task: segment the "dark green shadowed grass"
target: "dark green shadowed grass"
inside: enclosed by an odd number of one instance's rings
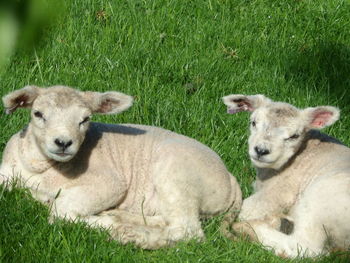
[[[140,1],[74,0],[66,2],[65,13],[61,14],[57,22],[45,31],[44,37],[32,53],[18,53],[13,56],[9,65],[0,75],[1,95],[29,84],[44,86],[63,84],[81,89],[99,91],[116,90],[135,96],[135,102],[131,110],[115,116],[95,116],[93,120],[114,123],[136,123],[160,126],[192,137],[211,147],[221,156],[228,168],[239,180],[245,197],[251,193],[251,183],[254,179],[254,173],[247,155],[248,114],[228,115],[220,97],[233,93],[250,94],[261,93],[275,100],[285,101],[300,107],[323,105],[333,105],[341,108],[341,119],[325,131],[350,145],[349,91],[350,75],[350,2],[343,0],[304,1],[292,0],[270,1],[223,0],[193,1],[174,0],[162,1]],[[0,189],[0,262],[286,262],[260,246],[246,241],[232,242],[222,237],[218,231],[220,217],[203,222],[207,238],[203,243],[192,242],[179,244],[175,247],[156,251],[147,251],[136,248],[132,245],[122,246],[113,241],[109,241],[106,232],[88,229],[81,223],[74,224],[61,221],[52,225],[48,224],[48,210],[30,198],[26,191],[16,189],[11,192]],[[10,137],[29,121],[27,110],[19,110],[10,116],[1,113],[0,123],[1,131],[0,141],[1,153]],[[319,262],[348,262],[350,257],[333,255],[315,260]],[[290,262],[315,262],[306,258]]]

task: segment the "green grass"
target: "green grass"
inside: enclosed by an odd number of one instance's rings
[[[341,119],[326,131],[350,146],[350,98],[348,89],[350,81],[350,2],[343,0],[281,0],[277,1],[231,0],[181,0],[155,1],[127,0],[120,1],[96,0],[66,1],[66,12],[48,29],[34,52],[14,54],[8,67],[0,73],[1,95],[29,84],[44,86],[63,84],[81,89],[98,91],[117,90],[135,96],[135,104],[129,111],[116,116],[95,116],[93,120],[114,123],[136,123],[160,126],[192,137],[213,148],[222,158],[231,172],[238,178],[245,196],[250,194],[254,173],[247,155],[247,114],[228,115],[220,97],[232,93],[254,94],[260,93],[277,100],[290,102],[299,107],[322,105],[333,105],[341,108]],[[284,261],[258,245],[244,241],[230,242],[218,233],[219,217],[203,223],[208,241],[201,243],[192,242],[180,244],[173,248],[150,251],[141,250],[132,245],[122,246],[113,241],[108,241],[108,235],[102,231],[89,230],[82,224],[61,222],[51,225],[47,224],[48,210],[36,202],[23,190],[7,191],[0,189],[0,262],[280,262]],[[23,127],[29,118],[27,111],[21,110],[10,116],[3,114],[0,119],[1,132],[0,141],[1,153],[9,137]],[[348,262],[349,257],[333,255],[316,260],[320,262]],[[314,262],[307,259],[294,261]]]

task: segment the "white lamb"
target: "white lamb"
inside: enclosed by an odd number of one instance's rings
[[[21,185],[28,188],[36,199],[50,206],[52,218],[58,217],[72,220],[80,219],[92,226],[97,226],[109,229],[112,237],[123,243],[132,242],[143,248],[154,249],[171,245],[178,241],[192,238],[199,239],[204,238],[200,218],[219,214],[228,210],[233,211],[241,207],[241,192],[235,178],[227,170],[220,158],[212,150],[193,139],[156,127],[129,124],[121,125],[113,125],[98,123],[88,123],[92,113],[110,114],[124,111],[132,105],[132,97],[116,92],[83,92],[62,86],[43,88],[27,86],[3,97],[4,106],[9,114],[20,107],[31,108],[31,121],[27,127],[13,136],[7,144],[3,154],[3,160],[0,168],[1,182],[8,182],[19,176]]]
[[[262,95],[247,96],[243,95],[230,95],[223,98],[224,103],[228,106],[228,113],[232,114],[242,111],[252,112],[250,120],[249,155],[251,160],[257,171],[257,178],[254,184],[255,193],[243,201],[242,209],[239,215],[240,222],[232,224],[232,232],[243,234],[274,250],[277,255],[289,257],[306,256],[311,257],[326,253],[333,249],[347,250],[350,246],[350,149],[333,138],[321,133],[317,130],[333,124],[339,117],[339,109],[329,106],[323,106],[312,108],[298,109],[288,103],[274,102]]]

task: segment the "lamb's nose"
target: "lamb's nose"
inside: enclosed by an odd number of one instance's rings
[[[267,149],[261,148],[257,146],[254,148],[254,149],[258,156],[258,157],[262,157],[261,156],[269,154],[271,152]]]
[[[66,141],[58,138],[56,138],[54,142],[55,142],[55,144],[64,150],[69,147],[73,143],[72,140],[70,140]]]

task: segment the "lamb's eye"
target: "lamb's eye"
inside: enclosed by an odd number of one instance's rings
[[[88,116],[84,118],[83,121],[82,121],[78,124],[81,125],[88,122],[90,120],[90,116]]]
[[[290,137],[288,139],[294,140],[299,138],[301,136],[299,134],[295,134]]]
[[[256,122],[255,121],[251,121],[251,123],[252,127],[256,127]]]
[[[35,111],[34,114],[35,117],[39,118],[44,119],[43,116],[43,114],[39,111]]]

